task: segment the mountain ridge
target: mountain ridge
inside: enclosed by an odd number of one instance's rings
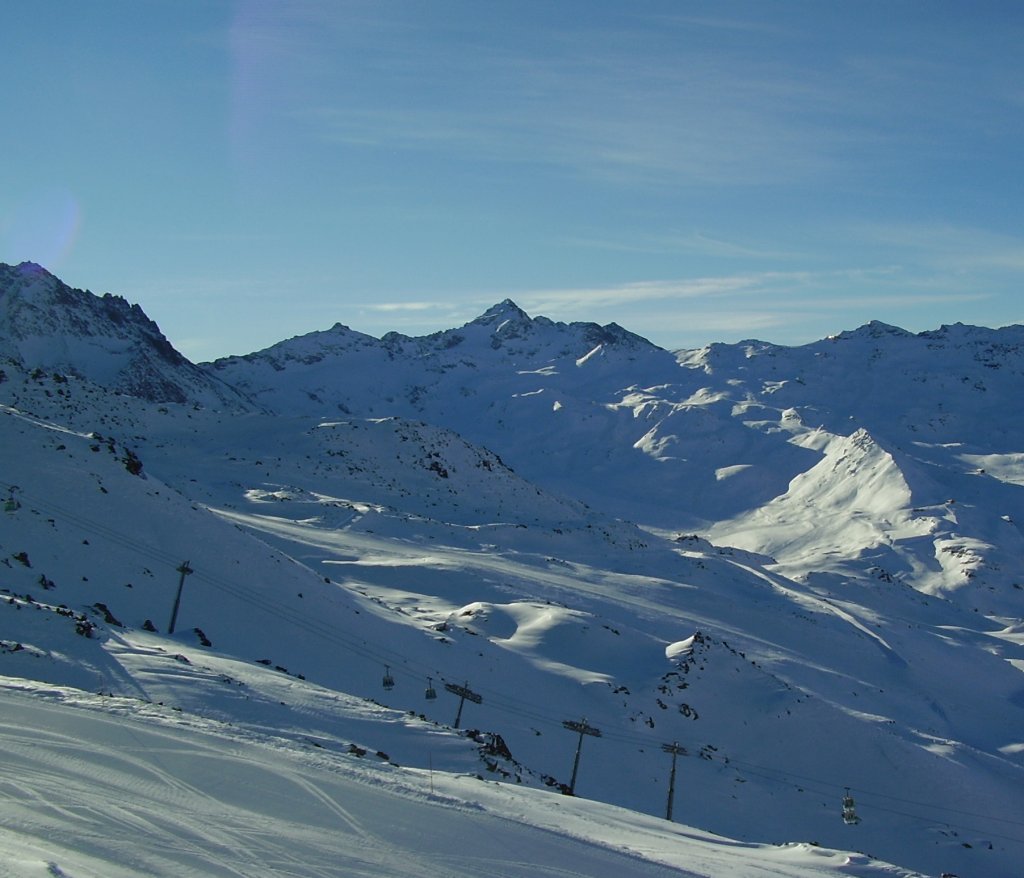
[[[540,789],[566,787],[573,749],[563,724],[584,717],[604,734],[586,742],[578,794],[655,815],[664,804],[667,743],[682,744],[689,795],[677,802],[678,818],[747,841],[814,839],[832,847],[855,846],[914,869],[1015,876],[1020,853],[1005,815],[1021,811],[1024,638],[1021,571],[1024,474],[1022,416],[1011,402],[1021,374],[1016,335],[953,328],[937,337],[874,331],[794,349],[749,342],[679,355],[645,345],[588,349],[587,329],[534,318],[492,347],[493,332],[517,314],[500,302],[484,325],[386,345],[338,325],[290,346],[303,358],[231,363],[260,405],[245,410],[128,395],[84,375],[8,358],[0,388],[0,437],[17,469],[7,470],[0,611],[0,655],[11,677],[175,704],[186,713],[338,749],[394,742],[409,770],[428,770],[427,727],[398,734],[392,712],[355,729],[349,698],[387,704],[449,728],[456,707],[444,685],[467,685],[483,697],[461,717],[477,733],[498,734],[516,761],[483,753],[483,773]],[[191,564],[175,635],[165,633],[179,567]],[[475,755],[452,743],[431,769],[459,773]],[[864,821],[844,826],[838,806],[844,784],[854,788]]]
[[[106,387],[151,401],[223,405],[244,409],[252,406],[232,389],[212,378],[178,352],[140,307],[110,293],[100,296],[68,286],[41,266],[28,262],[13,266],[0,264],[0,355],[40,368],[75,372]]]

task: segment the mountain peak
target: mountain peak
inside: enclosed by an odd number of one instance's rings
[[[15,272],[23,276],[37,276],[41,275],[48,276],[52,276],[49,271],[39,264],[29,261],[25,261],[13,267]]]
[[[140,306],[108,293],[101,296],[69,286],[37,263],[23,262],[16,266],[0,264],[0,353],[21,365],[67,372],[119,392],[158,402],[199,402],[243,408],[248,405],[233,389],[221,386],[179,353]]]
[[[37,280],[55,279],[45,268],[33,262],[25,262],[15,265],[0,263],[0,292],[12,292],[15,288],[24,289]]]
[[[526,323],[531,322],[529,315],[524,311],[509,297],[490,307],[481,315],[470,323],[477,325],[492,325],[509,320]]]
[[[876,320],[873,320],[854,330],[840,333],[836,338],[844,339],[857,338],[866,338],[879,339],[885,337],[910,337],[914,334],[902,328]]]

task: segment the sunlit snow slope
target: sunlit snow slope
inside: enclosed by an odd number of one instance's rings
[[[547,874],[512,854],[538,826],[600,844],[571,867],[575,843],[553,836],[550,869],[559,874],[656,874],[668,864],[700,874],[874,874],[887,867],[854,850],[927,874],[1015,876],[1024,853],[1024,661],[1020,547],[1022,430],[1014,394],[1021,387],[1020,331],[950,327],[923,337],[876,325],[798,350],[753,343],[670,354],[619,328],[531,319],[507,301],[463,328],[423,339],[363,337],[341,327],[209,367],[217,378],[185,402],[127,392],[115,366],[34,365],[26,349],[8,345],[0,391],[6,509],[0,522],[0,671],[11,706],[9,762],[25,736],[47,741],[52,776],[75,779],[76,798],[61,802],[56,781],[32,800],[12,796],[4,806],[7,845],[29,869],[99,870],[138,835],[155,840],[141,873],[240,874],[393,874],[395,869],[469,875],[478,854],[485,874]],[[130,818],[110,791],[87,800],[88,773],[45,728],[67,722],[141,811]],[[468,811],[501,826],[494,854],[454,850],[455,828]],[[164,742],[122,762],[109,716]],[[281,841],[264,842],[278,872],[260,872],[241,840],[280,821]],[[225,816],[204,834],[191,819],[154,816],[173,802]],[[170,872],[166,853],[181,838],[191,839],[194,873]],[[304,813],[349,827],[330,841],[300,830]],[[673,745],[678,751],[673,820],[705,831],[679,831],[665,821]],[[18,326],[19,337],[73,333],[66,313],[49,328]],[[331,871],[331,857],[357,857],[364,838],[364,871]],[[844,824],[839,809],[849,787],[861,822]],[[348,784],[379,787],[388,801],[362,799]],[[378,828],[392,808],[397,828],[392,848]],[[49,827],[62,816],[73,831],[58,846]],[[178,584],[184,583],[174,635],[167,635]],[[270,797],[259,805],[243,791],[266,788]],[[91,813],[103,828],[90,833],[81,821]],[[274,753],[289,766],[266,775]],[[460,686],[480,697],[459,705]]]

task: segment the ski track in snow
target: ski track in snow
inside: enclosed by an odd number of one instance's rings
[[[956,326],[916,335],[877,323],[796,350],[751,341],[670,354],[617,327],[533,320],[507,300],[464,327],[421,339],[370,339],[341,326],[200,368],[182,359],[137,308],[67,288],[38,267],[0,267],[0,427],[8,508],[0,519],[0,663],[4,775],[0,779],[0,876],[215,875],[664,875],[907,875],[902,869],[831,848],[859,848],[927,872],[1017,878],[1024,851],[1024,572],[1021,385],[1024,332]],[[568,779],[575,744],[563,723],[583,717],[604,731],[584,743],[577,799],[547,789]],[[675,818],[734,838],[664,822],[668,740],[683,744]],[[452,680],[482,694],[461,716],[474,735],[452,731]],[[183,560],[191,564],[175,636],[162,634]],[[864,821],[848,827],[838,818],[839,795],[850,785]],[[498,733],[515,759],[486,751]],[[260,411],[224,378],[275,412]],[[385,667],[398,685],[381,691]]]
[[[718,839],[600,805],[438,773],[433,779],[384,766],[371,770],[341,758],[333,764],[320,753],[235,736],[229,729],[156,726],[130,715],[106,713],[102,697],[85,701],[72,694],[5,690],[1,689],[3,760],[0,845],[11,875],[43,874],[42,863],[72,878],[91,875],[244,876],[298,875],[309,876],[427,874],[450,878],[489,875],[523,878],[527,876],[685,876],[741,874],[755,878],[771,876],[898,874],[880,865],[849,868],[850,856],[817,849],[799,853]],[[702,864],[697,872],[686,869],[688,859]],[[616,817],[625,818],[625,826],[615,829]]]

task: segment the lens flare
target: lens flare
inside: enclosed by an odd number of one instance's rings
[[[53,188],[33,193],[13,209],[0,230],[0,245],[5,261],[16,263],[30,260],[52,270],[58,269],[73,249],[81,224],[81,206],[69,189]]]

